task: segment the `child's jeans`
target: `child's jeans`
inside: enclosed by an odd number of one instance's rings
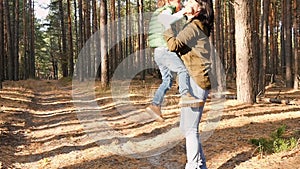
[[[187,70],[184,65],[182,61],[176,53],[172,52],[171,52],[165,47],[159,47],[154,49],[154,57],[155,61],[159,68],[160,72],[162,76],[162,82],[158,89],[157,90],[154,96],[152,103],[159,106],[162,104],[164,96],[169,89],[170,89],[172,85],[172,81],[173,77],[171,72],[176,72],[178,76],[179,93],[182,95],[188,92],[189,78]]]

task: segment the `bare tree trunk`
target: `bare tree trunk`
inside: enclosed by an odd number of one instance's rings
[[[229,16],[230,28],[230,32],[229,36],[230,36],[229,40],[230,48],[230,57],[231,55],[230,63],[231,67],[230,65],[231,70],[230,72],[233,77],[237,76],[236,75],[236,57],[235,34],[235,27],[234,12],[233,3],[229,4]]]
[[[139,25],[138,23],[139,27],[139,51],[140,63],[143,68],[145,65],[145,46],[144,29],[144,16],[143,12],[144,12],[143,4],[143,0],[138,0],[139,4],[138,2],[139,14]],[[142,71],[141,78],[141,80],[145,80],[145,71]]]
[[[74,58],[73,47],[73,43],[72,26],[71,11],[71,7],[70,0],[67,0],[68,12],[68,42],[69,48],[68,52],[69,56],[69,76],[71,77],[73,76],[74,68]]]
[[[219,51],[219,55],[221,62],[221,63],[225,63],[225,48],[224,50],[225,46],[224,48],[226,42],[224,40],[224,11],[225,13],[224,6],[224,1],[220,1],[219,3],[220,7],[220,11],[219,11],[220,16],[219,25],[216,25],[220,27],[220,29],[219,33],[218,31],[220,40],[219,43],[220,41],[219,47],[220,47]],[[226,73],[227,71],[227,66],[226,68]],[[225,65],[227,64],[223,64]]]
[[[14,43],[15,41],[14,48],[14,53],[15,51],[14,56],[15,56],[14,59],[14,67],[15,65],[14,72],[14,80],[19,80],[19,0],[15,1],[15,20],[14,27],[15,25],[14,38]]]
[[[269,25],[270,29],[269,33],[270,37],[269,36],[270,46],[270,60],[269,64],[270,68],[270,72],[274,78],[275,75],[277,75],[273,72],[275,72],[275,57],[276,59],[275,50],[275,46],[276,40],[274,34],[276,29],[275,24],[275,12],[276,6],[275,8],[274,2],[271,2],[270,6],[269,17]]]
[[[92,0],[92,22],[93,20],[92,26],[92,30],[93,34],[97,32],[98,30],[98,22],[97,9],[97,5],[96,0]],[[94,55],[95,52],[91,52],[94,53],[91,56],[91,75],[94,79],[97,76],[96,73],[98,69],[98,67],[96,67],[98,62],[100,62],[97,56],[97,54]],[[96,43],[96,48],[98,48],[100,44],[99,43],[98,41],[94,42]],[[95,49],[95,47],[94,47],[91,49]]]
[[[266,1],[262,1],[262,18],[261,25],[262,35],[262,39],[261,44],[262,48],[259,60],[260,61],[259,68],[260,68],[259,73],[259,80],[258,91],[262,93],[265,93],[266,78],[267,66],[267,62],[269,47],[268,43],[269,43],[268,33],[269,19],[268,21],[270,0],[264,0]]]
[[[132,38],[131,36],[132,32],[131,34],[132,27],[131,22],[132,24],[131,20],[132,18],[131,13],[131,9],[130,0],[126,0],[126,37],[127,35],[126,40],[126,45],[125,43],[126,48],[125,55],[126,56],[132,53]],[[131,59],[127,59],[126,61],[125,70],[126,70],[128,69],[132,62],[131,63]],[[126,77],[128,76],[126,73]],[[124,71],[126,72],[128,71],[126,71]]]
[[[253,8],[254,14],[252,18],[252,22],[253,32],[252,31],[253,37],[253,49],[255,49],[253,55],[257,58],[259,58],[261,48],[260,47],[259,31],[260,31],[259,23],[259,19],[256,19],[261,17],[260,14],[261,16],[260,0],[254,0],[253,3]],[[259,69],[260,62],[259,64],[259,59],[256,59],[256,61],[254,64],[254,74],[258,75],[260,67]],[[255,77],[254,81],[255,85],[256,95],[258,94],[259,90],[259,77],[257,76],[253,76]]]
[[[106,0],[100,0],[100,10],[101,8],[100,17],[100,40],[101,46],[100,44],[101,56],[101,83],[103,87],[107,87],[108,85],[108,62],[107,42],[107,7]]]
[[[285,18],[286,16],[285,32],[286,37],[285,46],[285,52],[286,70],[286,86],[287,88],[291,88],[293,87],[292,70],[292,42],[291,27],[292,23],[291,18],[292,17],[291,8],[292,1],[290,0],[285,0],[287,5],[282,7],[286,8],[286,13]]]
[[[23,53],[23,65],[24,65],[22,70],[23,72],[23,79],[27,79],[29,78],[29,74],[28,72],[29,68],[28,55],[28,40],[27,33],[28,29],[27,22],[27,0],[23,0],[23,50],[24,48]]]
[[[285,75],[285,69],[286,65],[285,56],[285,32],[286,16],[285,18],[286,14],[286,8],[283,6],[286,6],[286,0],[281,0],[281,23],[282,21],[280,32],[281,32],[280,45],[281,43],[280,49],[281,49],[280,53],[281,57],[281,74],[283,78]]]
[[[108,43],[110,43],[109,47],[110,51],[110,56],[109,54],[110,60],[109,64],[110,66],[110,76],[115,69],[117,65],[116,47],[115,46],[117,38],[116,31],[116,27],[115,20],[116,22],[115,7],[115,0],[111,0],[110,3],[110,39],[109,37],[110,42]]]
[[[251,104],[255,103],[256,99],[254,83],[254,65],[255,59],[253,53],[252,44],[253,40],[252,39],[251,28],[251,13],[252,15],[251,8],[252,2],[245,0],[236,0],[235,12],[236,24],[236,33],[235,38],[236,36],[237,54],[237,76],[236,80],[237,82],[237,100],[242,102]]]
[[[122,40],[122,27],[121,12],[121,0],[118,0],[118,11],[117,9],[118,13],[117,11],[118,15],[118,31],[117,36],[118,34],[117,52],[118,64],[122,62],[123,58],[123,48],[122,43],[123,45]]]
[[[3,9],[3,0],[0,0],[0,41],[3,43],[0,43],[0,89],[2,89],[3,88],[2,83],[4,79],[4,51],[4,26]]]
[[[293,9],[294,7],[293,13],[294,13],[293,17],[294,16],[293,24],[294,30],[294,64],[293,68],[294,66],[294,89],[298,89],[299,87],[299,78],[298,80],[299,72],[299,52],[297,51],[300,51],[299,43],[300,39],[300,15],[299,17],[300,11],[300,1],[298,0],[294,0]]]
[[[91,8],[90,1],[86,1],[86,0],[84,1],[85,7],[85,15],[84,19],[85,27],[85,40],[87,41],[91,36],[91,19],[90,12]],[[86,58],[85,57],[86,61],[85,63],[86,69],[86,74],[89,79],[91,76],[91,51],[90,44],[88,44]]]
[[[13,66],[14,58],[14,53],[13,49],[14,43],[12,31],[10,15],[9,0],[4,0],[4,13],[6,24],[5,30],[7,37],[7,52],[8,64],[7,66],[8,80],[13,80],[14,70],[14,64]]]
[[[222,56],[220,55],[222,55],[221,48],[223,41],[221,41],[221,31],[220,26],[222,17],[221,16],[221,7],[220,2],[221,4],[220,0],[216,0],[215,3],[215,7],[216,5],[215,10],[215,41],[216,41],[215,43],[217,52],[217,56],[222,60]]]
[[[66,31],[65,26],[64,15],[63,0],[59,0],[58,2],[59,2],[60,21],[61,25],[62,41],[62,51],[61,62],[63,77],[68,77],[68,61],[67,48],[67,44]]]
[[[278,71],[279,63],[279,56],[280,58],[279,51],[279,41],[278,43],[279,37],[279,31],[280,27],[279,26],[279,22],[280,22],[278,18],[280,16],[276,13],[279,13],[278,3],[281,3],[277,1],[275,1],[274,4],[275,8],[274,11],[275,9],[274,20],[275,33],[274,38],[274,51],[275,49],[274,53],[276,57],[274,59],[274,71],[273,73],[277,75],[278,75],[279,69]]]
[[[35,38],[35,32],[34,27],[35,29],[34,18],[34,0],[29,0],[29,4],[30,26],[30,49],[29,66],[29,78],[35,78],[35,42],[34,44]]]
[[[82,10],[83,12],[82,5],[82,0],[78,0],[78,4],[79,20],[79,49],[81,49],[82,48],[84,43],[83,26],[83,17]],[[79,59],[78,64],[79,62],[78,69],[79,79],[80,81],[84,81],[84,67],[83,65],[84,61],[83,56],[81,56],[77,59]]]
[[[77,10],[78,10],[76,1],[78,0],[74,0],[73,2],[74,12],[74,17],[75,33],[75,40],[76,38],[75,44],[76,48],[75,53],[75,59],[77,59],[79,52],[79,45],[78,30],[78,23],[77,18],[78,20],[77,15]]]

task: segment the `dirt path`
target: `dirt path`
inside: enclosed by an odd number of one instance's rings
[[[186,160],[185,153],[185,141],[177,135],[179,109],[176,105],[177,101],[172,94],[177,91],[169,91],[164,110],[165,123],[159,123],[149,120],[145,116],[137,121],[136,118],[140,118],[149,99],[146,94],[139,92],[145,90],[134,87],[136,92],[129,97],[133,107],[119,103],[114,103],[110,94],[100,90],[95,101],[100,106],[96,108],[88,108],[78,111],[74,105],[78,102],[71,97],[72,88],[70,84],[62,81],[23,81],[19,82],[4,82],[4,88],[0,93],[1,108],[0,115],[0,168],[42,168],[87,168],[108,169],[112,168],[145,169],[151,168],[164,169],[182,169]],[[221,119],[213,133],[203,144],[207,160],[207,164],[210,169],[253,168],[269,168],[296,169],[300,167],[296,161],[300,161],[299,147],[291,151],[277,154],[260,156],[254,147],[248,141],[253,138],[267,137],[272,132],[283,124],[287,125],[288,132],[293,133],[300,131],[300,107],[296,105],[284,105],[260,103],[252,106],[238,104],[234,101],[228,100]],[[286,91],[283,95],[290,98],[300,98],[300,91]],[[201,126],[210,118],[209,111],[210,106],[208,102]],[[144,158],[133,158],[137,156],[145,156],[158,152],[155,156]],[[270,91],[268,96],[273,97],[278,90],[274,89]],[[146,142],[156,140],[155,145]]]

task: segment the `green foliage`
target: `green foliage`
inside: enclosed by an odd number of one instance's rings
[[[252,139],[251,138],[250,143],[255,145],[258,146],[258,149],[260,153],[266,152],[267,153],[276,153],[284,151],[288,151],[296,147],[297,145],[297,138],[294,137],[286,138],[284,136],[286,129],[286,125],[282,125],[275,131],[270,134],[271,139],[262,138],[256,139]]]
[[[286,130],[286,125],[283,125],[279,127],[276,131],[271,133],[271,136],[274,140],[278,138],[281,138]]]

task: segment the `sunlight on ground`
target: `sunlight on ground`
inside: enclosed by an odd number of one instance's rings
[[[168,92],[162,109],[165,122],[161,123],[153,121],[144,114],[145,108],[150,102],[154,91],[158,84],[145,83],[140,87],[136,83],[131,86],[134,90],[128,95],[112,98],[110,91],[95,87],[96,91],[93,100],[72,99],[71,83],[63,86],[62,82],[50,81],[32,81],[13,83],[4,82],[4,90],[0,92],[1,100],[4,105],[1,109],[0,116],[0,135],[9,132],[1,138],[5,143],[0,143],[2,149],[0,153],[5,165],[10,165],[19,168],[60,168],[73,165],[83,165],[83,169],[86,162],[93,161],[98,168],[115,165],[129,161],[128,167],[134,168],[142,163],[146,166],[154,166],[147,159],[134,159],[130,157],[145,156],[158,153],[156,157],[161,160],[159,166],[165,165],[173,159],[179,165],[184,165],[185,158],[184,140],[179,131],[179,123],[180,109],[178,105],[179,99],[176,88]],[[290,105],[263,103],[252,105],[242,104],[234,100],[227,100],[222,103],[224,107],[220,106],[216,100],[208,100],[200,126],[202,137],[209,131],[206,123],[210,122],[217,127],[204,143],[204,149],[207,155],[208,163],[211,168],[226,167],[231,168],[236,164],[242,165],[247,162],[238,160],[257,160],[252,155],[255,148],[249,144],[249,138],[256,138],[267,135],[281,123],[285,123],[292,129],[299,128],[300,110],[299,105]],[[299,98],[299,91],[289,91],[280,92],[281,97]],[[74,90],[83,97],[90,97],[92,93]],[[267,98],[279,94],[275,91],[267,91]],[[85,105],[82,109],[78,109],[74,104]],[[97,107],[89,106],[90,102],[95,102]],[[222,113],[219,120],[219,112],[215,112],[222,109]],[[113,156],[121,160],[114,161]],[[175,151],[178,147],[181,151]],[[14,87],[6,87],[10,85]],[[115,156],[117,154],[123,156]]]

